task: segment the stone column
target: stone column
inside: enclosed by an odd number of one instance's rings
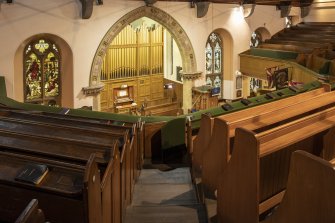
[[[104,84],[100,83],[98,84],[93,86],[83,87],[82,90],[85,96],[93,96],[93,105],[92,110],[95,111],[99,111],[101,110],[100,99],[100,94],[104,87]]]
[[[181,75],[183,79],[183,108],[184,114],[187,114],[190,108],[191,109],[192,107],[192,88],[194,85],[194,80],[200,77],[202,73],[203,72],[181,72]]]

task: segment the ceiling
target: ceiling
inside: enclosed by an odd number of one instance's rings
[[[300,7],[304,7],[309,6],[312,4],[313,0],[132,0],[135,1],[139,1],[152,2],[161,1],[180,2],[195,2],[193,3],[202,2],[207,2],[223,4],[247,4],[266,5],[286,6]]]

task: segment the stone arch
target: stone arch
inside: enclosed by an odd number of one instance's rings
[[[24,49],[29,42],[35,39],[41,38],[45,38],[49,39],[58,45],[60,53],[61,59],[61,103],[62,107],[68,107],[72,108],[74,104],[73,83],[73,54],[70,46],[65,40],[60,37],[53,34],[45,33],[34,35],[30,37],[23,41],[17,49],[15,53],[14,60],[14,98],[15,100],[23,102],[24,98],[23,83],[24,83],[23,76],[23,59]]]
[[[156,21],[164,26],[171,34],[175,40],[179,48],[181,54],[182,60],[183,72],[188,73],[192,73],[196,72],[196,61],[194,51],[191,42],[186,33],[180,24],[172,17],[167,13],[160,9],[155,7],[142,6],[128,13],[118,20],[108,31],[100,43],[95,55],[93,61],[90,74],[90,79],[89,84],[91,88],[99,84],[100,80],[100,74],[102,66],[103,58],[106,53],[106,51],[113,40],[123,28],[124,28],[130,23],[142,17],[147,17]]]

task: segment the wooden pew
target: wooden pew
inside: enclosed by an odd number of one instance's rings
[[[1,150],[10,151],[19,151],[27,153],[34,154],[37,156],[41,155],[45,157],[56,158],[70,162],[86,162],[91,153],[95,153],[97,161],[102,166],[100,167],[102,178],[101,193],[104,198],[102,208],[103,206],[103,218],[104,222],[111,222],[111,218],[120,218],[119,212],[126,208],[125,199],[125,188],[120,192],[112,192],[121,187],[120,182],[120,159],[125,159],[119,155],[118,142],[119,137],[112,138],[109,134],[109,142],[101,143],[92,142],[91,138],[85,139],[72,139],[77,132],[64,131],[48,125],[48,129],[53,134],[42,134],[41,131],[45,130],[45,129],[31,123],[9,122],[10,121],[5,122],[5,118],[1,118],[0,122],[4,128],[0,129],[0,142]],[[112,202],[116,203],[121,201],[122,206],[118,208],[114,206],[116,210],[111,210],[112,206]],[[127,187],[126,178],[124,166],[124,171],[122,177],[122,186]],[[114,197],[123,194],[122,198]],[[11,126],[11,130],[7,130],[5,129]],[[126,148],[121,151],[125,154]],[[52,135],[56,133],[56,137]]]
[[[284,98],[270,103],[266,103],[258,106],[247,108],[246,109],[222,115],[217,118],[223,118],[225,117],[231,119],[232,121],[242,119],[250,116],[254,114],[259,114],[265,112],[273,111],[280,108],[295,104],[297,101],[301,101],[306,100],[310,98],[324,93],[330,91],[330,85],[325,85],[321,88],[303,93],[290,97]],[[200,130],[199,133],[193,142],[193,150],[192,159],[196,162],[192,163],[196,171],[201,170],[204,157],[205,157],[209,149],[210,144],[212,135],[212,129],[214,124],[214,118],[204,117],[203,116],[204,120],[201,120]],[[204,130],[201,129],[204,125]]]
[[[220,178],[220,183],[218,189],[218,204],[217,209],[220,222],[259,222],[259,215],[263,213],[279,203],[283,196],[286,187],[289,164],[289,160],[284,157],[290,157],[291,153],[297,150],[304,150],[316,155],[320,155],[327,160],[332,160],[335,156],[334,145],[335,106],[325,110],[279,126],[265,131],[255,132],[240,128],[236,128],[235,135],[234,148],[229,162]]]
[[[39,208],[37,199],[32,199],[16,220],[15,223],[45,223],[45,217],[43,211]]]
[[[46,221],[67,223],[78,222],[91,223],[102,222],[101,212],[100,176],[94,153],[91,155],[86,164],[82,165],[76,165],[63,162],[55,161],[49,159],[39,158],[29,156],[3,152],[0,152],[0,194],[1,198],[0,203],[0,217],[1,221],[10,222],[14,222],[18,215],[29,201],[33,198],[38,199],[40,206],[43,210],[46,216]],[[24,166],[33,163],[40,163],[48,166],[49,171],[39,184],[36,185],[15,180],[15,178]]]
[[[132,123],[124,121],[103,120],[101,119],[78,117],[79,116],[64,115],[51,113],[41,112],[33,112],[23,111],[19,112],[13,111],[7,111],[6,113],[2,113],[2,115],[10,117],[41,122],[47,123],[51,124],[51,123],[64,126],[77,127],[96,131],[109,132],[115,133],[124,130],[129,130],[129,152],[127,149],[124,165],[131,166],[127,168],[130,172],[128,177],[131,184],[132,189],[140,173],[140,171],[144,161],[143,156],[144,151],[143,144],[144,139],[143,132],[143,122],[139,119],[138,123]],[[129,190],[128,193],[128,204],[131,199]]]
[[[285,194],[282,201],[279,206],[270,217],[262,222],[269,223],[295,223],[299,222],[310,223],[320,222],[327,223],[331,223],[335,222],[334,202],[335,196],[335,176],[334,165],[325,160],[303,151],[297,151],[292,154],[288,180]]]
[[[30,125],[30,127],[35,133],[52,137],[57,137],[57,135],[63,139],[68,137],[86,141],[91,144],[93,140],[97,144],[106,143],[110,140],[114,140],[116,138],[122,138],[124,143],[121,153],[121,158],[120,160],[122,176],[122,185],[124,185],[122,194],[124,195],[122,200],[126,200],[123,210],[125,210],[126,205],[130,204],[132,191],[134,187],[135,181],[139,173],[135,172],[138,170],[137,164],[138,158],[137,159],[138,153],[133,153],[136,151],[135,146],[136,136],[128,134],[130,132],[134,133],[136,129],[134,125],[128,127],[124,126],[114,126],[112,125],[86,121],[86,122],[59,117],[61,115],[56,115],[57,117],[51,116],[40,115],[40,113],[17,112],[11,111],[2,111],[1,113],[0,120],[9,121],[16,121],[26,125]],[[27,131],[27,127],[20,128],[25,132]],[[49,134],[51,129],[54,129],[52,135]]]
[[[299,118],[312,112],[316,112],[322,108],[326,108],[335,104],[335,92],[330,92],[315,96],[305,100],[298,100],[293,104],[282,107],[275,107],[275,109],[256,114],[251,113],[243,118],[242,117],[234,116],[233,114],[219,117],[214,120],[214,132],[207,151],[204,155],[203,160],[202,182],[211,192],[218,188],[218,177],[221,172],[224,171],[227,164],[230,158],[232,147],[232,142],[234,139],[235,133],[235,129],[241,127],[245,129],[252,130],[260,129],[264,130],[284,123]]]
[[[200,128],[198,134],[193,140],[193,142],[192,151],[190,151],[192,159],[192,168],[194,172],[195,175],[199,175],[197,174],[201,172],[202,161],[203,159],[203,153],[205,152],[207,145],[209,145],[211,136],[212,134],[214,119],[208,114],[202,114],[200,122]]]

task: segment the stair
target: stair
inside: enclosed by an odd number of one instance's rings
[[[207,216],[203,205],[199,203],[196,194],[191,178],[189,167],[183,167],[167,171],[161,171],[157,169],[143,169],[139,178],[135,186],[132,204],[126,209],[125,223],[176,223],[180,222],[187,223],[207,223]]]

